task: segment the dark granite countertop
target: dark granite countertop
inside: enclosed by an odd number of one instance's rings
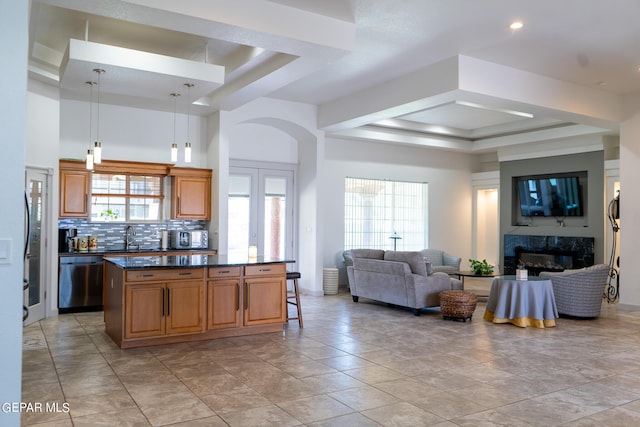
[[[238,266],[292,263],[295,260],[266,259],[261,257],[246,259],[232,258],[222,255],[170,255],[166,256],[137,256],[111,257],[105,258],[105,261],[110,262],[124,269],[176,268],[194,268],[215,267]]]

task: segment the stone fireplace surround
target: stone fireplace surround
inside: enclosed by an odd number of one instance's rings
[[[586,267],[594,264],[594,237],[546,236],[523,235],[505,234],[504,239],[504,275],[514,275],[518,264],[524,262],[529,275],[536,276],[542,271],[562,271],[566,269],[573,269]]]

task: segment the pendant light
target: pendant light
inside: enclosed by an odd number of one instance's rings
[[[178,147],[176,142],[176,104],[177,98],[181,94],[173,92],[175,93],[170,93],[170,94],[174,99],[174,104],[173,127],[173,142],[171,146],[171,162],[177,162],[178,158]]]
[[[187,141],[185,144],[185,163],[191,163],[191,143],[189,142],[190,132],[190,103],[191,105],[190,96],[190,89],[195,85],[191,83],[186,83],[183,85],[187,87]]]
[[[86,81],[85,83],[90,86],[90,97],[89,102],[90,106],[89,113],[90,111],[89,118],[89,148],[87,151],[85,162],[85,166],[87,170],[93,170],[94,166],[94,152],[91,146],[92,136],[92,127],[93,105],[93,86],[98,83],[91,81]]]
[[[92,70],[98,75],[97,81],[98,79],[97,87],[98,85],[97,106],[97,114],[96,137],[96,141],[94,142],[93,155],[93,162],[97,164],[101,164],[102,154],[102,148],[99,136],[100,124],[100,76],[106,71],[103,69],[97,68]]]

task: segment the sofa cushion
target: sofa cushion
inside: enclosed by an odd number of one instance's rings
[[[350,250],[343,251],[343,256],[345,260],[345,265],[348,266],[353,265],[353,260],[356,258],[362,258],[375,259],[382,260],[384,256],[384,250],[372,249],[354,249]]]
[[[405,262],[409,265],[412,273],[417,274],[423,276],[427,276],[427,268],[424,257],[421,252],[415,251],[386,251],[384,254],[384,260],[388,261],[392,261]]]

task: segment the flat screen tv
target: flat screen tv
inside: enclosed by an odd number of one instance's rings
[[[579,217],[584,215],[583,210],[580,185],[578,176],[551,176],[537,177],[526,177],[516,178],[519,203],[521,216],[526,217]]]

